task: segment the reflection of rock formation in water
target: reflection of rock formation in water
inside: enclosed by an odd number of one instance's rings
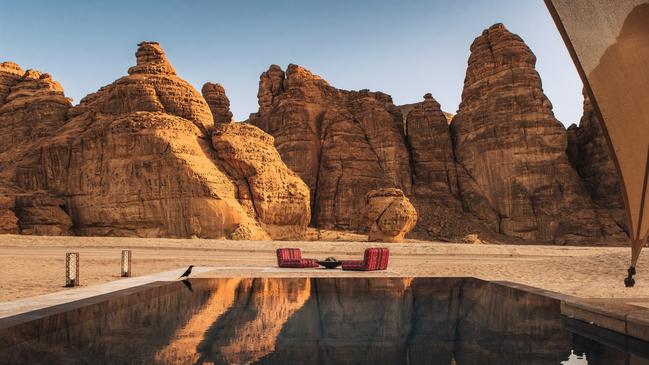
[[[34,363],[33,359],[46,358],[53,364],[117,363],[122,364],[344,364],[441,364],[445,365],[494,364],[557,364],[569,356],[571,348],[611,360],[605,364],[623,363],[624,355],[613,349],[614,355],[605,355],[598,347],[563,329],[559,317],[559,301],[503,285],[462,278],[317,278],[260,279],[195,279],[193,294],[177,283],[111,299],[112,304],[98,304],[81,311],[85,315],[57,317],[18,329],[15,334],[35,334],[34,326],[46,330],[61,323],[77,323],[49,334],[39,333],[40,338],[6,349],[6,332],[0,331],[0,364]]]
[[[260,360],[258,364],[308,363],[321,364],[351,363],[356,364],[451,364],[454,355],[457,364],[535,364],[558,363],[561,351],[570,354],[570,336],[561,329],[558,319],[559,305],[556,301],[513,289],[476,281],[467,281],[463,279],[389,279],[380,281],[369,279],[324,279],[316,282],[311,299],[287,322],[278,338],[275,352]]]
[[[0,334],[0,364],[41,364],[45,358],[48,364],[88,364],[92,363],[119,364],[133,364],[152,363],[157,349],[162,348],[172,340],[173,336],[189,322],[200,308],[204,307],[220,283],[219,279],[208,281],[194,281],[195,293],[191,293],[180,283],[156,285],[150,288],[139,289],[136,293],[127,295],[111,294],[110,298],[98,304],[54,316],[36,325],[28,323],[13,332],[14,336],[8,337],[18,345],[7,349],[3,348],[8,344],[1,329]],[[166,360],[163,364],[177,363],[173,360]],[[18,336],[34,336],[22,339]]]
[[[161,364],[193,364],[198,360],[199,356],[197,349],[209,328],[217,321],[219,317],[231,307],[235,299],[237,290],[242,279],[214,279],[210,284],[210,298],[191,318],[188,322],[173,335],[171,342],[158,352],[155,357],[157,362]]]
[[[570,354],[572,336],[562,328],[559,320],[560,304],[558,300],[504,286],[476,281],[468,281],[463,284],[461,296],[455,347],[457,365],[470,364],[558,364],[564,354]]]
[[[307,278],[286,279],[280,280],[265,278],[261,279],[243,279],[238,289],[236,298],[230,310],[223,315],[206,334],[204,339],[198,348],[201,353],[201,362],[212,361],[217,364],[249,364],[274,351],[276,341],[280,332],[288,319],[305,304],[311,294],[311,281]]]

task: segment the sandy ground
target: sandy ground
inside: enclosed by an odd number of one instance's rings
[[[298,242],[265,241],[261,242],[188,239],[156,239],[85,237],[43,237],[3,235],[0,239],[0,302],[63,290],[65,278],[64,252],[79,252],[81,260],[81,283],[85,286],[119,279],[120,253],[122,249],[131,249],[133,253],[133,270],[135,275],[144,275],[192,265],[219,267],[211,274],[201,276],[250,276],[341,275],[366,275],[362,273],[322,270],[281,272],[271,269],[276,266],[275,249],[279,247],[301,247],[304,256],[322,259],[331,256],[341,259],[350,258],[362,258],[363,248],[380,245],[375,243],[359,242],[304,241]],[[389,271],[376,275],[411,276],[470,276],[491,280],[507,280],[586,298],[636,298],[649,302],[649,252],[640,257],[635,288],[624,288],[623,281],[630,258],[630,249],[622,247],[584,247],[524,245],[460,244],[412,241],[398,244],[379,244],[391,248]]]

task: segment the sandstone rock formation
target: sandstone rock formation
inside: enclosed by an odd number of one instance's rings
[[[610,153],[610,149],[603,133],[601,124],[587,95],[584,93],[583,115],[578,126],[573,124],[568,129],[568,158],[583,180],[593,200],[600,209],[600,214],[609,213],[617,224],[628,231],[628,226],[624,203],[617,171]]]
[[[18,220],[21,234],[57,236],[71,234],[72,220],[65,210],[66,203],[64,199],[55,197],[45,193],[33,193],[29,194],[16,195],[15,210]]]
[[[224,166],[229,175],[234,178],[238,186],[238,200],[262,225],[275,238],[297,238],[304,234],[310,219],[309,189],[302,180],[285,165],[274,146],[273,137],[252,125],[240,123],[217,124],[211,139],[219,159],[225,162]]]
[[[297,65],[289,65],[286,72],[274,65],[261,75],[258,95],[259,111],[251,116],[249,121],[275,137],[275,145],[287,166],[301,177],[311,190],[313,224],[318,227],[356,230],[363,229],[364,223],[361,212],[363,208],[365,194],[372,189],[391,187],[400,188],[408,195],[411,189],[410,160],[404,141],[402,117],[389,96],[379,92],[339,90],[331,86],[322,78]]]
[[[236,149],[216,152],[210,137],[214,124],[212,114],[206,101],[190,84],[178,77],[158,43],[142,42],[136,54],[137,64],[129,69],[129,74],[83,99],[79,105],[67,110],[68,119],[53,134],[38,133],[40,138],[31,143],[16,164],[2,174],[9,177],[17,190],[28,195],[23,198],[16,197],[14,207],[22,233],[53,234],[69,227],[79,235],[128,235],[147,237],[227,237],[241,239],[268,239],[277,230],[283,238],[290,233],[300,235],[309,219],[309,209],[299,210],[300,218],[295,217],[295,207],[309,207],[308,195],[277,157],[273,159],[272,145],[259,134],[252,132],[246,148],[269,150],[260,159],[267,164],[265,172],[254,171],[248,175],[230,176],[247,163],[254,165],[255,161],[240,161],[251,157]],[[269,233],[261,227],[260,221],[274,231]],[[68,212],[70,220],[66,220],[59,210]],[[253,188],[240,182],[251,179]],[[13,100],[14,86],[6,100]],[[38,77],[39,82],[44,83],[50,78]],[[234,128],[248,133],[250,128]],[[281,229],[286,222],[289,229]],[[230,131],[228,137],[238,134]]]
[[[420,104],[418,101],[418,103],[404,104],[396,106],[401,113],[403,117],[404,123],[404,125],[406,121],[409,114],[414,108]],[[454,115],[448,112],[444,111],[442,111],[443,114],[448,124],[451,122]],[[431,95],[432,98],[432,94],[428,93],[425,95]]]
[[[368,241],[401,242],[406,234],[414,227],[417,221],[417,212],[406,196],[398,189],[379,189],[368,192],[365,198],[365,216],[367,219],[369,230]]]
[[[67,114],[71,106],[70,100],[65,97],[62,87],[47,74],[32,70],[24,71],[15,63],[5,62],[0,64],[0,233],[9,233],[61,235],[69,234],[70,218],[61,206],[65,206],[61,200],[42,192],[31,192],[21,190],[11,181],[15,173],[16,161],[20,160],[24,154],[32,150],[39,139],[53,134],[66,122]]]
[[[319,228],[361,231],[366,227],[358,215],[364,204],[362,198],[372,189],[399,188],[412,202],[420,218],[413,232],[413,237],[455,240],[476,232],[489,239],[507,240],[511,238],[556,243],[595,242],[603,238],[624,240],[624,233],[608,214],[595,206],[566,156],[566,130],[552,115],[552,105],[542,92],[540,77],[534,69],[536,58],[521,39],[500,25],[494,25],[472,44],[462,104],[449,129],[448,117],[429,93],[423,102],[396,107],[389,96],[379,92],[339,90],[300,66],[290,65],[286,71],[274,65],[261,75],[258,94],[259,110],[248,120],[275,137],[275,144],[284,162],[304,180],[311,190],[312,225]]]
[[[8,62],[0,63],[0,154],[12,148],[19,148],[19,145],[36,138],[49,135],[65,123],[68,109],[72,106],[70,100],[64,96],[63,90],[59,83],[53,80],[50,75],[33,70],[23,71],[18,65]]]
[[[227,123],[233,122],[233,115],[230,110],[230,102],[225,92],[224,88],[221,84],[208,82],[203,85],[202,90],[202,94],[208,104],[216,124]]]
[[[14,211],[15,207],[15,198],[5,192],[0,192],[0,234],[19,234],[18,219],[15,215]]]
[[[457,170],[452,143],[446,116],[439,104],[430,94],[426,94],[422,102],[411,104],[406,120],[405,132],[412,161],[412,192],[410,198],[418,213],[418,222],[415,234],[420,237],[431,237],[449,240],[458,238],[479,228],[479,223],[469,214],[465,213],[460,199],[457,181]]]
[[[604,226],[609,227],[611,222],[598,214],[579,177],[569,163],[566,153],[567,141],[565,128],[554,118],[551,104],[543,92],[540,78],[534,67],[536,58],[520,37],[506,30],[502,24],[496,24],[483,32],[472,44],[460,107],[451,124],[458,170],[459,189],[465,208],[482,220],[495,231],[510,237],[543,242],[593,242],[602,238]]]
[[[390,96],[380,92],[340,90],[298,65],[289,65],[285,72],[275,64],[260,76],[257,113],[252,114],[247,124],[234,124],[223,86],[207,82],[200,93],[178,76],[157,42],[142,42],[136,54],[137,62],[125,76],[87,96],[73,108],[60,85],[47,74],[23,69],[10,62],[0,63],[0,233],[161,236],[247,239],[302,238],[308,223],[317,228],[363,232],[368,228],[364,212],[368,191],[395,188],[401,201],[409,201],[419,217],[410,236],[425,239],[459,240],[472,233],[489,240],[519,239],[537,242],[569,243],[625,240],[626,219],[613,167],[591,106],[586,100],[581,125],[566,131],[554,117],[535,67],[535,57],[523,41],[499,24],[487,29],[472,45],[460,108],[449,126],[450,117],[428,93],[421,102],[395,107]],[[388,237],[402,237],[402,228],[386,228]],[[370,229],[371,238],[379,239],[380,222]],[[409,228],[408,213],[394,221]]]

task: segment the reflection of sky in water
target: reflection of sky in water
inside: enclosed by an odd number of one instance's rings
[[[575,351],[571,351],[571,353],[566,361],[562,361],[560,365],[587,365],[588,363],[587,359],[586,354],[578,355],[573,352]]]

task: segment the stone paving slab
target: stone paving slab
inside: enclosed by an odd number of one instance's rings
[[[649,309],[636,305],[614,300],[598,299],[588,299],[574,298],[561,301],[561,314],[567,317],[579,320],[584,322],[643,340],[649,342]]]
[[[188,268],[184,267],[178,269],[137,277],[125,278],[107,283],[83,287],[71,288],[57,292],[29,298],[25,298],[7,302],[0,302],[0,319],[41,309],[88,298],[121,290],[161,281],[174,281]],[[212,271],[216,268],[210,267],[194,267],[192,271],[192,275]]]

